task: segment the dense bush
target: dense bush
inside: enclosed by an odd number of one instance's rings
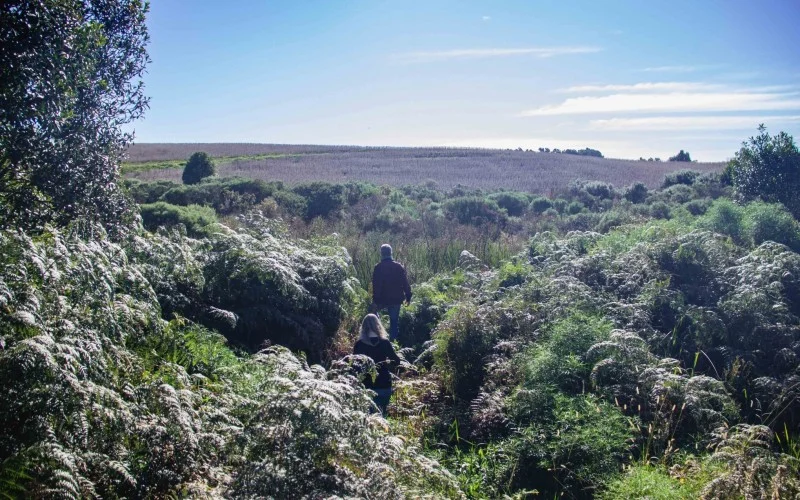
[[[678,184],[693,185],[698,177],[700,176],[700,173],[696,171],[684,169],[666,175],[662,184],[662,188],[666,188]]]
[[[530,210],[535,213],[540,214],[553,207],[553,202],[547,198],[543,197],[536,197],[531,201],[530,206]],[[562,202],[565,200],[561,200]]]
[[[184,184],[197,184],[205,178],[215,175],[216,169],[212,158],[206,152],[195,152],[188,160],[184,168],[182,175],[182,180]]]
[[[528,207],[530,200],[529,194],[515,192],[499,192],[488,195],[488,198],[495,201],[499,207],[505,210],[509,216],[513,216],[517,217],[522,215]]]
[[[324,217],[343,208],[346,201],[344,189],[342,185],[337,185],[318,182],[314,182],[295,186],[292,191],[306,199],[306,210],[304,216],[308,220],[318,217]]]
[[[143,182],[136,179],[127,179],[123,182],[128,194],[137,204],[143,204],[154,203],[160,199],[162,195],[177,186],[174,182],[169,181]]]
[[[772,241],[785,244],[794,250],[800,252],[800,225],[781,204],[768,204],[757,202],[748,205],[744,212],[744,228],[748,239],[756,246],[766,241]]]
[[[212,208],[191,204],[184,207],[163,202],[139,205],[144,226],[153,232],[160,226],[169,227],[182,223],[190,236],[197,237],[205,235],[208,227],[217,222],[216,212]]]
[[[771,137],[762,124],[759,128],[759,135],[751,138],[745,142],[730,163],[727,171],[737,191],[747,197],[759,196],[767,202],[782,202],[796,218],[800,217],[800,199],[796,196],[800,189],[800,153],[792,137],[784,132]]]
[[[452,217],[462,224],[479,225],[487,223],[494,223],[501,224],[505,223],[507,216],[504,209],[503,211],[496,201],[476,196],[465,196],[448,199],[443,206],[446,212]]]
[[[747,240],[743,224],[744,220],[744,209],[727,199],[721,199],[714,202],[706,212],[704,216],[698,220],[697,226],[722,234],[729,236],[738,243],[743,243]]]
[[[648,194],[648,190],[646,186],[642,183],[636,183],[626,188],[626,189],[623,195],[624,198],[632,203],[643,203],[646,199]]]

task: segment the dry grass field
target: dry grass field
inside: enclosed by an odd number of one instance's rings
[[[658,187],[666,173],[687,168],[703,172],[722,171],[724,163],[652,162],[596,158],[573,155],[512,150],[449,148],[370,148],[350,146],[314,146],[313,145],[225,144],[137,144],[130,148],[127,176],[144,180],[172,180],[180,182],[181,171],[179,160],[184,160],[196,151],[204,151],[215,157],[219,175],[283,181],[290,184],[312,181],[340,182],[361,181],[395,186],[421,184],[433,180],[440,188],[450,188],[458,184],[486,189],[508,189],[540,193],[556,192],[563,189],[576,179],[607,181],[619,187],[641,181],[650,187]],[[156,165],[158,161],[173,168],[129,168],[139,166]]]

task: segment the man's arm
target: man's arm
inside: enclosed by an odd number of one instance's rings
[[[379,277],[378,266],[373,269],[372,280],[372,293],[373,303],[377,303],[375,299],[378,294],[378,289],[380,285],[380,281]]]
[[[412,294],[405,267],[402,267],[403,270],[402,275],[404,289],[404,293],[406,298],[406,303],[409,305],[412,297]]]

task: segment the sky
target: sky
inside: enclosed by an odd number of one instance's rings
[[[386,146],[435,146],[505,148],[594,148],[614,158],[669,157],[684,149],[699,161],[722,161],[731,157],[762,122],[772,134],[783,131],[800,137],[800,0],[592,0],[394,1],[252,0],[152,0],[148,21],[151,63],[144,78],[151,109],[133,125],[137,142],[236,142]]]

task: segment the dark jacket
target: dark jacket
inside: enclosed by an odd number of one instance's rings
[[[390,389],[392,386],[392,381],[390,369],[400,365],[400,359],[395,352],[393,347],[389,340],[380,339],[373,345],[360,340],[356,342],[353,353],[369,356],[376,364],[378,374],[374,381],[371,376],[365,376],[363,381],[366,388],[373,389]]]
[[[399,263],[389,258],[383,260],[375,266],[372,279],[373,291],[373,303],[380,305],[398,305],[402,303],[404,299],[410,301],[412,296],[410,287],[404,267]]]

